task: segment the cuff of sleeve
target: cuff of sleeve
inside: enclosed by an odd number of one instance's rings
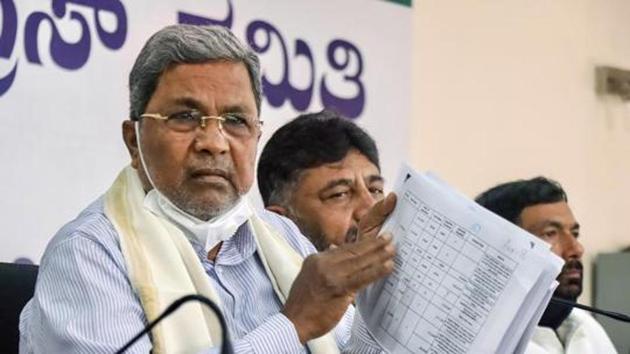
[[[302,352],[304,348],[300,341],[294,325],[288,318],[281,313],[271,317],[260,326],[248,334],[240,340],[234,342],[234,350],[236,353],[243,352],[266,353],[293,353]]]
[[[354,318],[352,326],[352,329],[348,345],[343,351],[345,353],[366,354],[381,353],[385,353],[369,332],[358,310],[354,312]]]

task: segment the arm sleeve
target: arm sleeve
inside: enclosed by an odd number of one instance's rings
[[[290,320],[280,313],[271,317],[260,326],[242,338],[233,342],[234,352],[238,354],[245,353],[306,353],[304,347],[299,340],[298,334]]]
[[[350,306],[346,312],[343,318],[335,329],[335,336],[342,353],[354,353],[363,354],[384,353],[380,346],[369,332],[359,312],[355,310],[354,306]]]
[[[283,314],[277,314],[260,326],[242,338],[233,342],[233,349],[236,354],[253,353],[306,353],[304,346],[300,342],[296,330],[292,323]],[[359,314],[358,314],[351,305],[334,331],[335,339],[342,353],[350,353],[365,354],[384,353],[380,347],[368,332],[366,327]],[[218,348],[215,348],[207,353],[218,353]]]
[[[139,300],[132,289],[126,274],[122,254],[113,252],[102,244],[77,232],[48,250],[40,268],[34,297],[22,317],[28,350],[37,353],[111,353],[116,351],[145,326],[146,320]],[[148,353],[151,348],[150,339],[145,335],[127,353]]]

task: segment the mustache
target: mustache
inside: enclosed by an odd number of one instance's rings
[[[234,166],[226,161],[206,160],[204,161],[199,161],[190,165],[186,170],[187,175],[194,177],[194,176],[203,175],[209,174],[216,175],[223,177],[229,180],[234,174]]]
[[[561,274],[571,270],[579,270],[581,273],[583,269],[583,265],[581,261],[577,259],[571,259],[566,262],[562,268]]]

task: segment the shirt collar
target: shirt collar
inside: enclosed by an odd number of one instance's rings
[[[214,263],[216,265],[224,265],[229,266],[236,265],[243,262],[253,255],[256,250],[256,245],[250,223],[246,222],[239,226],[234,236],[224,241],[221,246],[219,253]],[[203,246],[191,240],[191,244],[196,252],[202,263],[209,262]]]

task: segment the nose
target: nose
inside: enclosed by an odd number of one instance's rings
[[[366,215],[369,210],[376,202],[376,201],[368,189],[364,186],[360,186],[357,195],[354,207],[353,216],[354,220],[358,223],[361,218]]]
[[[563,259],[581,259],[584,252],[584,248],[577,238],[576,238],[571,234],[566,235],[563,247]]]
[[[220,120],[212,120],[206,121],[205,125],[199,128],[195,137],[194,146],[195,150],[199,152],[207,152],[213,155],[218,155],[227,153],[230,148],[228,140],[223,131]]]

